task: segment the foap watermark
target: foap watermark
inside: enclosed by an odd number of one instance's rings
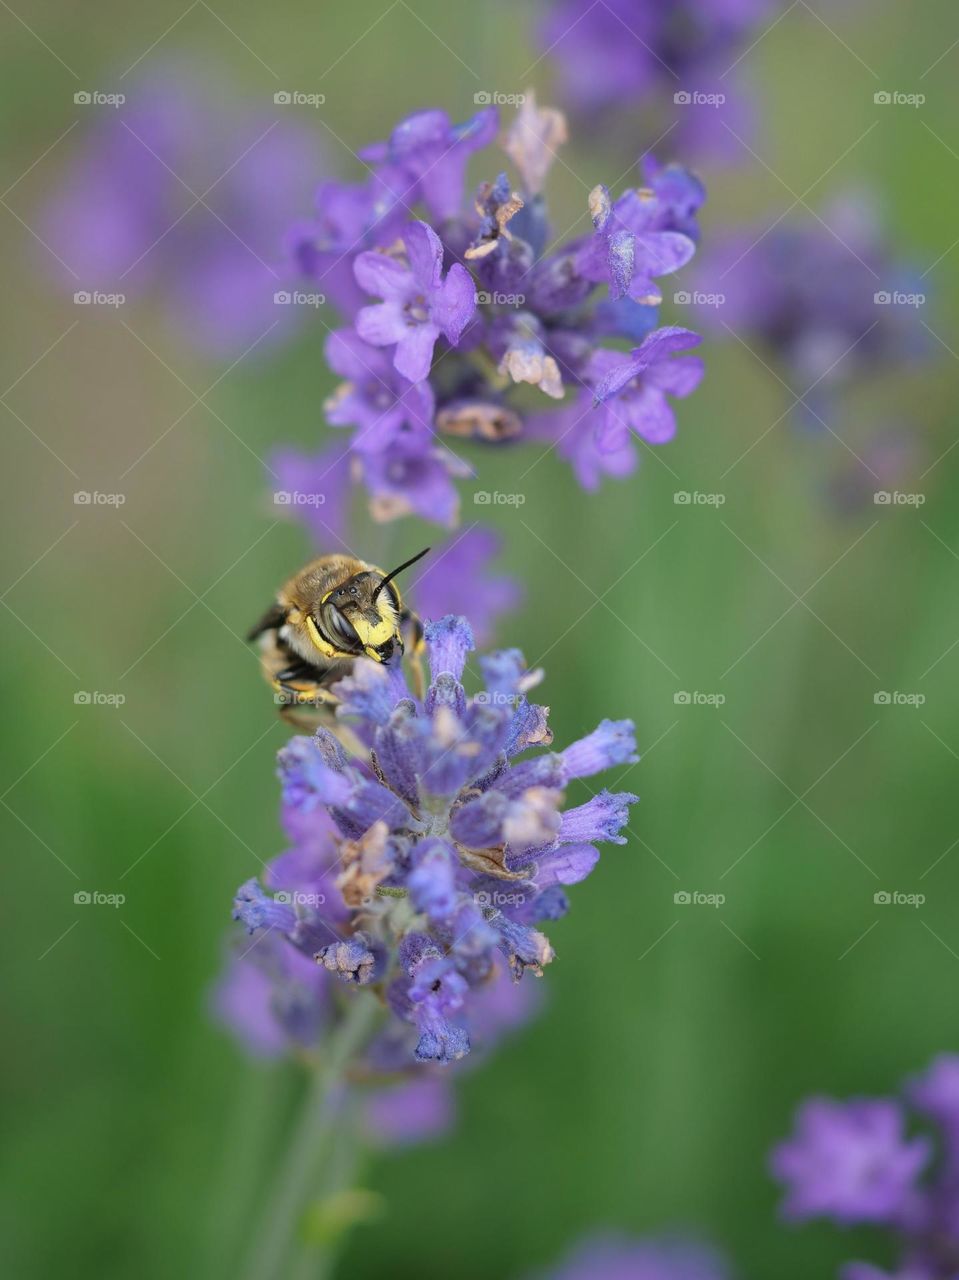
[[[99,891],[76,891],[73,896],[73,902],[77,905],[105,905],[117,908],[125,904],[126,896],[121,893],[106,893]]]
[[[705,706],[720,707],[726,704],[726,696],[721,693],[717,693],[698,691],[674,691],[673,704],[679,706]]]
[[[873,696],[873,704],[880,706],[899,705],[917,707],[923,706],[926,702],[926,696],[922,693],[899,691],[876,691]]]
[[[475,505],[511,506],[518,507],[524,505],[526,501],[526,495],[522,493],[508,493],[497,491],[479,491],[473,494],[473,500]]]
[[[473,896],[475,905],[481,908],[496,908],[522,906],[526,901],[526,897],[523,893],[499,891],[477,891]]]
[[[323,893],[307,893],[299,891],[280,891],[274,894],[274,902],[286,905],[314,908],[323,906],[327,900]]]
[[[919,507],[926,503],[926,495],[918,492],[906,492],[895,490],[897,491],[876,491],[873,496],[874,505],[907,506]]]
[[[482,90],[474,93],[473,98],[474,104],[480,106],[494,105],[499,106],[523,106],[527,99],[526,93],[507,93],[497,90]]]
[[[512,293],[477,291],[475,297],[476,305],[489,305],[522,308],[525,304],[526,300],[525,295],[518,293]]]
[[[676,891],[673,895],[673,901],[675,905],[685,905],[708,906],[717,908],[725,904],[727,898],[721,893],[711,893],[698,891]]]
[[[96,691],[76,691],[73,696],[74,704],[80,706],[107,706],[118,708],[124,705],[126,701],[126,695],[122,693],[115,693]]]
[[[890,91],[876,91],[873,96],[874,105],[892,106],[907,106],[915,108],[923,106],[927,101],[925,93],[913,93],[896,90]]]
[[[724,305],[727,297],[721,293],[714,293],[695,290],[691,291],[681,290],[673,293],[673,302],[677,305],[692,305],[702,307],[706,306],[716,308]]]
[[[673,94],[674,105],[685,105],[719,107],[726,103],[726,95],[720,92],[705,92],[697,90],[679,90]]]
[[[105,493],[98,491],[76,491],[73,496],[73,504],[79,506],[108,506],[119,507],[124,505],[126,501],[126,495],[122,493]]]
[[[277,506],[311,506],[316,507],[324,505],[326,500],[325,494],[316,492],[290,491],[275,491],[273,495],[273,504]]]
[[[75,305],[106,306],[116,309],[125,304],[126,300],[126,295],[122,293],[109,293],[98,291],[92,291],[80,290],[73,293],[73,301]]]
[[[925,294],[918,292],[906,292],[899,290],[879,290],[874,293],[874,304],[884,306],[903,306],[918,308],[924,305],[927,299]]]
[[[873,894],[873,901],[875,905],[884,905],[909,906],[915,908],[922,906],[926,901],[925,895],[920,893],[908,893],[896,890],[897,891],[878,891]]]
[[[506,693],[497,691],[481,690],[474,695],[473,702],[479,704],[514,707],[523,699],[523,694]]]
[[[726,495],[722,493],[712,493],[696,491],[678,491],[673,493],[673,501],[675,505],[705,506],[719,507],[724,505],[726,501]]]
[[[97,106],[108,106],[117,109],[126,102],[126,95],[119,92],[108,92],[96,90],[92,91],[78,91],[73,94],[73,104],[84,106],[92,105]]]
[[[273,101],[276,106],[305,106],[316,109],[326,104],[326,96],[321,93],[295,90],[278,91],[273,94]]]
[[[273,297],[274,305],[293,306],[304,306],[319,308],[325,304],[326,298],[324,294],[316,292],[307,292],[296,290],[289,291],[285,290],[275,291]]]

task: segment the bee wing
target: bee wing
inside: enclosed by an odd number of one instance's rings
[[[286,617],[286,609],[278,602],[274,602],[261,618],[249,632],[246,637],[248,642],[254,641],[265,632],[274,629],[278,629],[283,623]]]

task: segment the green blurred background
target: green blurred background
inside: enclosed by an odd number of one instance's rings
[[[620,780],[642,796],[627,847],[611,847],[552,935],[559,957],[543,984],[543,1015],[459,1085],[459,1127],[449,1139],[371,1164],[365,1181],[387,1199],[386,1216],[352,1237],[344,1276],[518,1276],[600,1225],[642,1234],[691,1224],[723,1244],[744,1276],[805,1280],[877,1245],[814,1227],[795,1232],[779,1225],[764,1159],[804,1093],[886,1091],[936,1051],[956,1047],[954,995],[959,975],[956,671],[959,660],[959,453],[955,433],[956,202],[958,49],[919,79],[959,33],[951,3],[836,5],[823,22],[798,3],[743,63],[763,99],[763,160],[712,174],[703,230],[780,214],[800,194],[874,121],[876,88],[926,92],[922,111],[891,110],[808,197],[813,206],[847,183],[873,183],[894,241],[925,270],[937,358],[919,374],[864,388],[834,430],[858,451],[890,420],[915,434],[921,459],[905,487],[926,494],[923,507],[837,509],[826,490],[854,461],[840,440],[781,421],[787,393],[741,344],[707,344],[708,379],[680,411],[680,436],[628,481],[585,499],[560,461],[531,452],[482,457],[483,488],[526,492],[525,508],[483,509],[507,539],[501,565],[525,580],[529,601],[499,636],[547,667],[545,694],[561,744],[608,715],[634,718],[644,759]],[[225,368],[187,351],[144,306],[124,316],[160,360],[111,313],[77,312],[55,286],[31,226],[69,157],[74,137],[43,154],[74,118],[77,81],[111,88],[118,68],[183,48],[223,70],[253,103],[269,102],[278,82],[327,94],[326,124],[354,150],[421,105],[469,115],[477,83],[516,92],[534,55],[515,6],[250,4],[134,7],[44,0],[1,12],[4,165],[2,365],[7,496],[2,508],[5,888],[3,1239],[10,1276],[228,1275],[300,1084],[295,1068],[253,1066],[207,1016],[235,887],[281,847],[272,759],[285,734],[239,635],[309,546],[298,527],[274,523],[260,459],[275,444],[319,442],[321,397],[329,390],[318,323],[270,360],[242,362],[179,422],[122,483],[117,478],[191,403],[185,387],[206,388]],[[629,155],[598,137],[576,137],[552,177],[557,226],[575,220],[587,185],[616,176],[651,138],[640,113]],[[421,544],[425,531],[410,524],[370,533],[371,560]],[[122,509],[74,506],[78,488],[126,492]],[[124,692],[123,707],[74,705],[77,689]],[[674,505],[678,489],[725,493],[722,508]],[[82,889],[127,895],[122,909],[73,904]],[[723,707],[675,705],[678,689],[724,693]],[[925,705],[874,705],[877,689],[924,693]],[[926,895],[920,908],[874,905],[880,890]],[[674,904],[681,890],[725,894],[722,908]],[[325,127],[322,146],[342,174],[356,171]],[[548,59],[527,78],[551,102]]]

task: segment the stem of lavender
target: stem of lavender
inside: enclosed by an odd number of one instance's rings
[[[323,1063],[314,1074],[299,1120],[292,1133],[287,1151],[278,1171],[250,1253],[245,1273],[246,1280],[275,1280],[284,1273],[283,1264],[290,1254],[297,1227],[319,1179],[320,1167],[339,1117],[342,1102],[338,1096],[346,1068],[367,1040],[380,1012],[380,1005],[372,995],[362,992],[350,1000],[342,1022],[329,1040]]]

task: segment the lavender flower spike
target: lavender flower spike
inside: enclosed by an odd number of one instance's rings
[[[328,729],[294,739],[280,753],[285,825],[308,848],[314,828],[319,845],[333,850],[337,870],[322,894],[272,898],[253,880],[239,891],[237,913],[251,931],[264,929],[315,961],[339,989],[341,1001],[369,998],[356,988],[368,986],[384,997],[392,1016],[369,1052],[370,1064],[452,1063],[470,1053],[472,1026],[484,1005],[491,978],[505,967],[516,982],[529,970],[540,976],[554,952],[538,925],[566,912],[564,888],[589,874],[600,856],[592,841],[618,841],[635,795],[605,793],[563,815],[566,783],[636,759],[633,727],[628,721],[607,722],[564,752],[525,753],[551,743],[545,708],[530,703],[526,693],[538,680],[515,649],[481,660],[487,689],[469,698],[461,681],[474,639],[465,618],[448,616],[425,627],[431,682],[422,700],[408,691],[398,673],[361,660],[353,674],[335,686],[348,741],[362,750],[347,751]]]

